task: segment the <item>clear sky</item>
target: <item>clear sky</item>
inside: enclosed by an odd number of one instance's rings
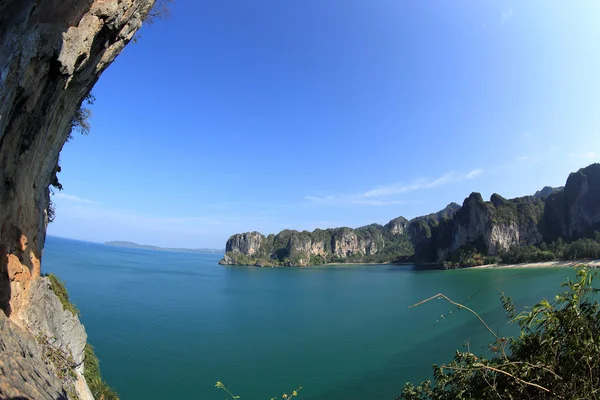
[[[309,229],[382,223],[401,215],[409,218],[439,210],[452,201],[461,203],[470,192],[478,191],[487,199],[494,191],[508,198],[530,194],[546,185],[563,185],[569,173],[600,159],[600,2],[517,1],[281,0],[175,0],[171,17],[142,29],[140,42],[129,45],[95,85],[91,135],[77,137],[66,145],[61,156],[63,191],[53,197],[58,212],[49,234],[92,241],[125,240],[165,246],[222,248],[231,233],[254,230],[272,234],[286,228]]]

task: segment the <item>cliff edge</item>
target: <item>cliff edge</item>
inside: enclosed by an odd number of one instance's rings
[[[0,311],[0,323],[3,334],[0,338],[0,397],[20,397],[33,399],[68,398],[92,398],[82,378],[85,331],[76,317],[67,315],[48,286],[48,281],[41,277],[41,263],[49,212],[49,185],[56,181],[59,154],[70,133],[77,110],[99,77],[132,38],[154,5],[154,0],[70,0],[57,2],[49,0],[0,0]],[[65,359],[69,367],[63,375],[60,368],[47,361]]]

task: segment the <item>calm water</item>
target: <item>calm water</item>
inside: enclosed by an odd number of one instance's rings
[[[454,312],[436,324],[436,320],[452,308],[443,301],[436,301],[409,310],[409,305],[440,292],[462,302],[474,295],[467,303],[503,334],[513,333],[514,329],[506,325],[497,295],[497,287],[512,296],[518,306],[528,305],[557,292],[569,269],[479,269],[452,271],[431,271],[412,266],[354,266],[268,269],[218,266],[219,255],[165,252],[121,248],[48,237],[42,269],[55,273],[66,282],[71,297],[81,311],[81,319],[100,360],[104,376],[121,394],[123,399],[224,399],[224,394],[213,387],[219,379],[244,400],[268,399],[299,385],[304,386],[300,399],[343,399],[347,400],[388,399],[400,393],[404,382],[422,380],[430,377],[430,364],[448,361],[467,339],[472,348],[484,350],[489,338],[483,328],[466,311]]]

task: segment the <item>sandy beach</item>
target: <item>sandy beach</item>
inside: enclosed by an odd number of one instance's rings
[[[554,261],[531,263],[509,264],[491,264],[473,267],[474,268],[537,268],[560,267],[572,267],[581,264],[587,265],[596,268],[600,268],[600,260],[582,260],[580,261]]]

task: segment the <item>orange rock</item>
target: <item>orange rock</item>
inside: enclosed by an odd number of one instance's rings
[[[28,240],[26,236],[23,234],[21,234],[19,239],[19,243],[21,251],[25,251],[25,248],[26,250],[28,244]]]
[[[19,261],[18,257],[12,254],[7,254],[7,268],[8,276],[10,281],[27,282],[31,279],[31,274],[28,268]]]
[[[31,252],[30,257],[30,259],[32,267],[31,274],[31,278],[35,279],[41,276],[41,263],[39,259],[37,258],[33,252]]]

